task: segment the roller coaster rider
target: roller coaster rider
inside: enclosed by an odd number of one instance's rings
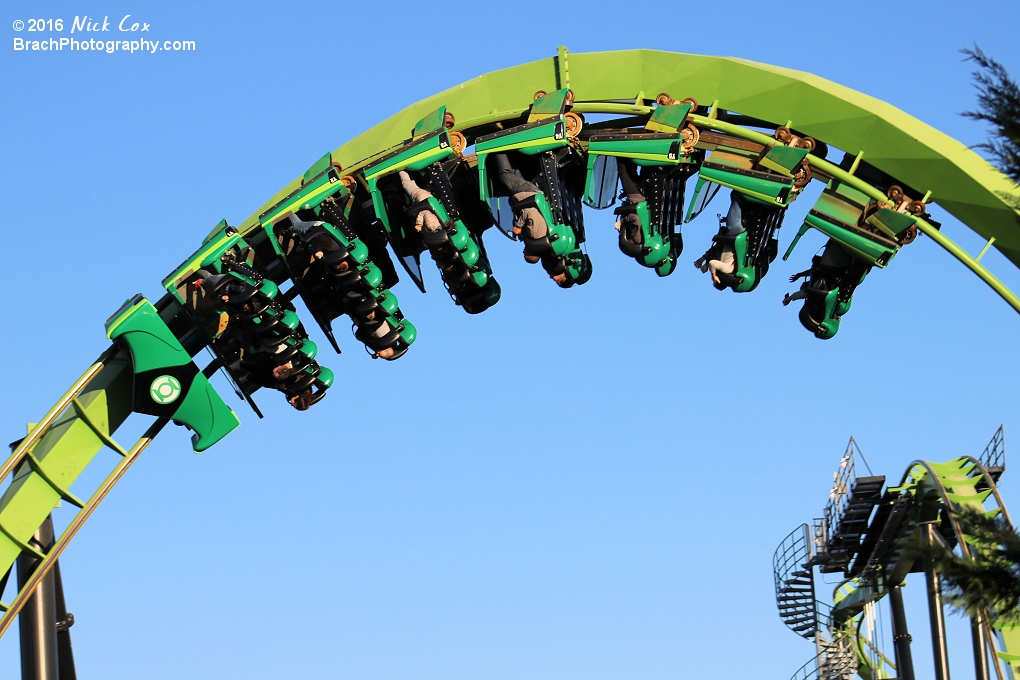
[[[646,200],[637,183],[638,172],[636,164],[630,158],[618,158],[618,172],[622,188],[625,208],[633,206]],[[623,211],[620,219],[615,225],[620,234],[621,246],[626,242],[638,247],[642,246],[644,241],[641,221],[635,210]]]
[[[549,252],[543,253],[536,252],[536,241],[540,242],[548,238],[549,227],[539,210],[532,206],[517,206],[523,201],[542,192],[541,188],[532,182],[525,180],[519,170],[512,167],[506,154],[496,154],[493,158],[498,170],[498,178],[509,191],[513,199],[511,203],[515,218],[513,233],[521,237],[525,242],[524,257],[526,261],[533,264],[541,262],[545,270],[556,283],[562,287],[569,287],[568,277],[563,259]]]
[[[700,258],[693,263],[703,273],[710,271],[714,286],[721,291],[731,284],[731,278],[736,269],[735,251],[731,243],[716,243]],[[719,215],[720,225],[725,224],[725,232],[727,236],[734,237],[744,232],[741,198],[738,192],[732,190],[730,207],[725,218]]]
[[[240,366],[260,386],[281,391],[289,403],[298,410],[306,410],[311,406],[313,393],[311,387],[294,388],[293,378],[303,366],[295,366],[294,362],[302,355],[287,344],[287,336],[255,332],[251,327],[251,320],[263,314],[271,304],[259,290],[226,274],[216,274],[201,268],[194,285],[195,291],[201,290],[204,296],[206,289],[215,291],[220,301],[241,324],[227,339],[227,343],[237,347],[240,359]]]
[[[446,243],[447,239],[442,229],[442,224],[434,211],[426,207],[417,211],[414,225],[415,231],[420,233],[424,242],[428,246],[438,246]],[[430,192],[419,187],[406,171],[400,170],[399,175],[402,187],[410,199],[413,205],[424,203],[433,196]]]
[[[808,299],[809,295],[808,290],[832,287],[826,279],[833,278],[833,273],[837,276],[848,269],[853,259],[838,242],[830,238],[825,245],[822,254],[813,257],[811,267],[807,270],[795,274],[790,277],[790,282],[794,282],[801,278],[806,279],[798,291],[792,294],[785,294],[782,304],[786,306],[796,300]]]
[[[412,205],[408,209],[415,219],[414,228],[421,236],[423,242],[432,254],[438,265],[445,273],[444,279],[452,282],[451,277],[455,278],[456,253],[439,217],[428,205],[427,200],[433,197],[432,193],[419,187],[406,171],[401,170],[399,174],[400,182]],[[462,278],[468,277],[470,273],[464,268]]]
[[[289,227],[306,239],[311,258],[309,267],[303,275],[306,280],[313,278],[332,279],[343,292],[340,301],[344,313],[348,314],[358,328],[354,336],[372,350],[371,357],[389,360],[397,358],[406,351],[406,345],[400,341],[398,332],[386,318],[386,313],[381,309],[375,294],[366,288],[366,284],[358,268],[357,260],[321,227],[324,223],[320,221],[305,222],[292,217]],[[441,231],[439,220],[431,211],[422,212],[422,223],[431,231]],[[429,193],[419,189],[423,194]]]

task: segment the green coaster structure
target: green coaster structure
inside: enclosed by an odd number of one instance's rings
[[[885,475],[857,475],[860,452],[852,437],[841,460],[823,516],[792,531],[775,551],[773,567],[779,616],[793,631],[815,643],[815,656],[792,676],[792,680],[859,677],[864,680],[915,679],[909,632],[901,592],[908,573],[923,572],[927,588],[936,680],[949,680],[949,659],[941,585],[937,570],[913,548],[919,543],[934,545],[972,561],[993,547],[967,532],[958,515],[967,510],[1001,518],[1010,530],[1014,528],[996,485],[1006,467],[1004,435],[1001,426],[980,457],[962,456],[944,463],[913,461],[897,484],[886,485]],[[994,611],[980,612],[970,622],[976,680],[1007,680],[1020,672],[1020,624],[1000,621]],[[884,655],[863,628],[867,609],[885,598],[889,598],[895,661]],[[845,578],[833,589],[832,604],[820,600],[820,574],[840,574]]]
[[[682,227],[703,212],[724,187],[731,203],[704,261],[719,289],[743,293],[756,288],[778,255],[785,211],[813,180],[825,188],[785,252],[788,259],[804,232],[816,228],[830,240],[805,275],[800,323],[820,339],[835,336],[856,288],[873,269],[890,266],[899,250],[922,233],[937,241],[1020,312],[1020,300],[979,262],[991,246],[1020,265],[1017,186],[965,146],[890,105],[809,74],[737,59],[641,50],[570,55],[562,46],[554,57],[483,75],[412,105],[327,154],[236,226],[222,220],[163,283],[167,294],[153,303],[138,294],[106,321],[110,346],[18,443],[0,470],[0,480],[12,480],[0,498],[0,597],[19,562],[16,595],[0,604],[0,636],[32,600],[58,600],[57,558],[96,507],[157,434],[170,422],[190,428],[195,452],[204,451],[240,423],[208,380],[218,370],[261,418],[254,396],[262,388],[279,390],[300,411],[322,400],[335,379],[292,304],[299,296],[331,347],[341,351],[333,324],[346,316],[357,340],[377,359],[398,360],[418,337],[393,291],[399,267],[423,293],[422,254],[434,260],[451,300],[472,315],[499,302],[500,290],[485,249],[505,237],[522,245],[526,261],[540,266],[561,289],[584,284],[592,275],[582,205],[600,211],[615,206],[620,251],[659,277],[671,275],[683,248]],[[988,241],[973,258],[949,239],[927,212],[934,202]],[[89,498],[77,498],[69,489],[104,446],[120,454],[119,462]],[[45,677],[58,663],[49,610],[38,612],[37,677]],[[155,418],[134,445],[121,445],[112,437],[134,413]],[[47,529],[51,510],[63,500],[79,510],[65,531],[52,537]],[[205,347],[216,359],[201,369],[192,360]],[[693,195],[686,201],[687,180],[696,176]],[[1007,636],[1006,654],[1020,653]]]

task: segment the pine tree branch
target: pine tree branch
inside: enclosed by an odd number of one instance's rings
[[[988,141],[975,146],[986,152],[996,166],[1016,183],[1020,183],[1020,89],[1003,65],[987,55],[976,45],[971,49],[961,50],[968,60],[976,63],[979,69],[972,73],[978,93],[978,110],[963,112],[965,117],[989,123],[992,127]]]
[[[990,519],[980,512],[963,511],[957,517],[963,532],[969,537],[968,543],[972,558],[965,558],[938,545],[932,545],[920,539],[913,540],[908,549],[912,557],[932,562],[935,570],[942,579],[946,601],[960,612],[972,617],[986,611],[1001,622],[1020,622],[1020,537],[1000,519]]]

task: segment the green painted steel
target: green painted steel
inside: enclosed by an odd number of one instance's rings
[[[56,419],[32,448],[31,453],[45,471],[45,476],[64,489],[69,489],[105,444],[103,436],[110,437],[131,413],[132,391],[132,372],[129,357],[123,356],[105,363],[77,399],[78,409],[63,403]],[[23,461],[13,472],[11,483],[0,499],[0,576],[11,567],[27,542],[62,498],[61,493],[28,463]]]
[[[984,547],[973,537],[967,534],[956,517],[964,510],[983,512],[990,517],[1002,516],[1009,527],[1014,528],[994,478],[977,460],[968,455],[943,463],[914,461],[905,473],[899,485],[885,491],[913,499],[907,524],[883,569],[872,579],[853,578],[840,584],[835,590],[831,630],[851,629],[858,623],[865,604],[879,600],[887,595],[890,587],[901,584],[914,566],[915,559],[907,543],[926,525],[937,527],[948,521],[962,555],[972,560]],[[994,612],[985,612],[995,631],[995,637],[987,630],[985,643],[1003,663],[1008,664],[1014,678],[1020,671],[1020,624],[1003,622],[996,619]],[[878,669],[867,667],[858,673],[862,678],[881,677]],[[858,648],[865,644],[857,630],[855,635]],[[860,653],[859,659],[866,662],[866,655]]]
[[[423,115],[444,105],[456,114],[459,129],[485,121],[510,119],[522,113],[536,89],[550,91],[569,84],[577,101],[635,102],[642,105],[664,90],[676,97],[692,97],[744,115],[789,126],[854,155],[860,154],[868,163],[924,192],[930,191],[932,200],[985,238],[996,238],[995,247],[1014,263],[1020,265],[1020,226],[1007,198],[1020,198],[1020,191],[1006,177],[964,145],[889,104],[811,74],[735,58],[693,55],[647,50],[569,54],[569,81],[560,83],[556,59],[541,60],[479,76],[408,107],[336,149],[332,158],[350,170],[379,152],[399,144]],[[256,214],[241,224],[242,232],[256,225]],[[274,202],[297,188],[293,183],[279,192]]]
[[[776,234],[786,208],[814,176],[828,185],[787,252],[808,228],[822,231],[856,260],[842,278],[820,289],[820,318],[801,319],[820,338],[832,337],[851,304],[853,291],[873,266],[884,267],[919,231],[932,237],[1020,311],[1020,300],[977,261],[955,244],[925,217],[924,203],[936,202],[1020,266],[1020,222],[1010,202],[1020,200],[1020,189],[965,146],[886,103],[809,74],[737,59],[641,50],[578,54],[559,48],[557,56],[484,75],[411,105],[322,157],[235,229],[222,220],[188,259],[162,282],[169,294],[155,305],[133,299],[107,323],[108,336],[117,343],[55,406],[0,469],[13,482],[0,498],[0,576],[28,546],[28,539],[60,500],[81,506],[77,528],[167,420],[193,428],[195,451],[203,450],[235,428],[238,420],[189,358],[208,345],[219,355],[205,373],[224,367],[248,401],[257,388],[275,385],[298,408],[315,385],[314,404],[334,381],[333,372],[314,361],[319,348],[306,336],[290,300],[300,294],[338,352],[330,323],[341,315],[360,316],[355,336],[379,357],[393,361],[406,352],[418,332],[398,309],[385,241],[424,291],[414,267],[426,246],[395,219],[428,209],[439,219],[478,295],[477,312],[495,303],[500,294],[485,256],[482,233],[492,224],[471,222],[460,208],[490,207],[500,229],[500,195],[486,162],[493,153],[507,153],[541,165],[544,191],[511,204],[516,211],[531,207],[548,223],[548,255],[562,258],[559,285],[583,284],[592,275],[579,202],[604,210],[615,200],[617,162],[633,162],[644,174],[680,184],[616,213],[637,216],[642,239],[620,249],[662,277],[672,272],[680,252],[683,179],[701,172],[688,215],[700,212],[719,185],[733,188],[759,225],[742,233],[715,237],[735,254],[735,270],[727,286],[740,293],[755,289],[779,250]],[[922,498],[916,523],[927,522],[936,501],[953,511],[998,500],[993,481],[969,458],[942,465],[917,463],[899,489]],[[391,204],[381,185],[403,170],[451,183],[448,164],[458,164],[477,198],[455,207],[448,196],[433,196],[413,206]],[[68,489],[104,445],[124,457],[91,500],[82,503]],[[875,599],[910,566],[894,562],[882,585],[847,584],[838,595],[836,614],[849,626],[865,602]],[[245,368],[240,339],[254,334],[272,357],[291,356],[283,379],[273,365],[260,378]],[[150,431],[127,451],[111,437],[132,411],[158,416]],[[999,655],[1020,673],[1020,629],[1000,625],[1006,649]],[[205,284],[214,280],[247,297],[234,306],[231,292],[217,288],[205,306],[197,302]],[[841,165],[824,158],[817,141],[846,153]],[[584,114],[612,114],[620,119],[587,124]],[[308,388],[293,395],[283,385],[285,378]],[[10,624],[12,614],[0,620],[0,636]],[[900,202],[886,180],[899,182]],[[75,529],[58,540],[61,551]],[[771,124],[775,137],[760,132]]]

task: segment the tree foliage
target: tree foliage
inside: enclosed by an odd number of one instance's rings
[[[961,50],[969,60],[975,62],[979,68],[972,73],[978,93],[978,110],[965,112],[964,116],[989,123],[992,129],[988,141],[976,146],[988,153],[993,163],[1005,174],[1015,182],[1020,183],[1020,88],[1001,63],[986,55],[977,45],[972,49]]]
[[[958,516],[962,531],[969,537],[967,542],[972,558],[966,558],[939,545],[928,545],[918,540],[914,545],[915,556],[920,559],[933,561],[935,570],[942,578],[946,602],[971,617],[988,610],[999,621],[1020,622],[1020,537],[999,518],[993,519],[978,511],[962,511]]]

